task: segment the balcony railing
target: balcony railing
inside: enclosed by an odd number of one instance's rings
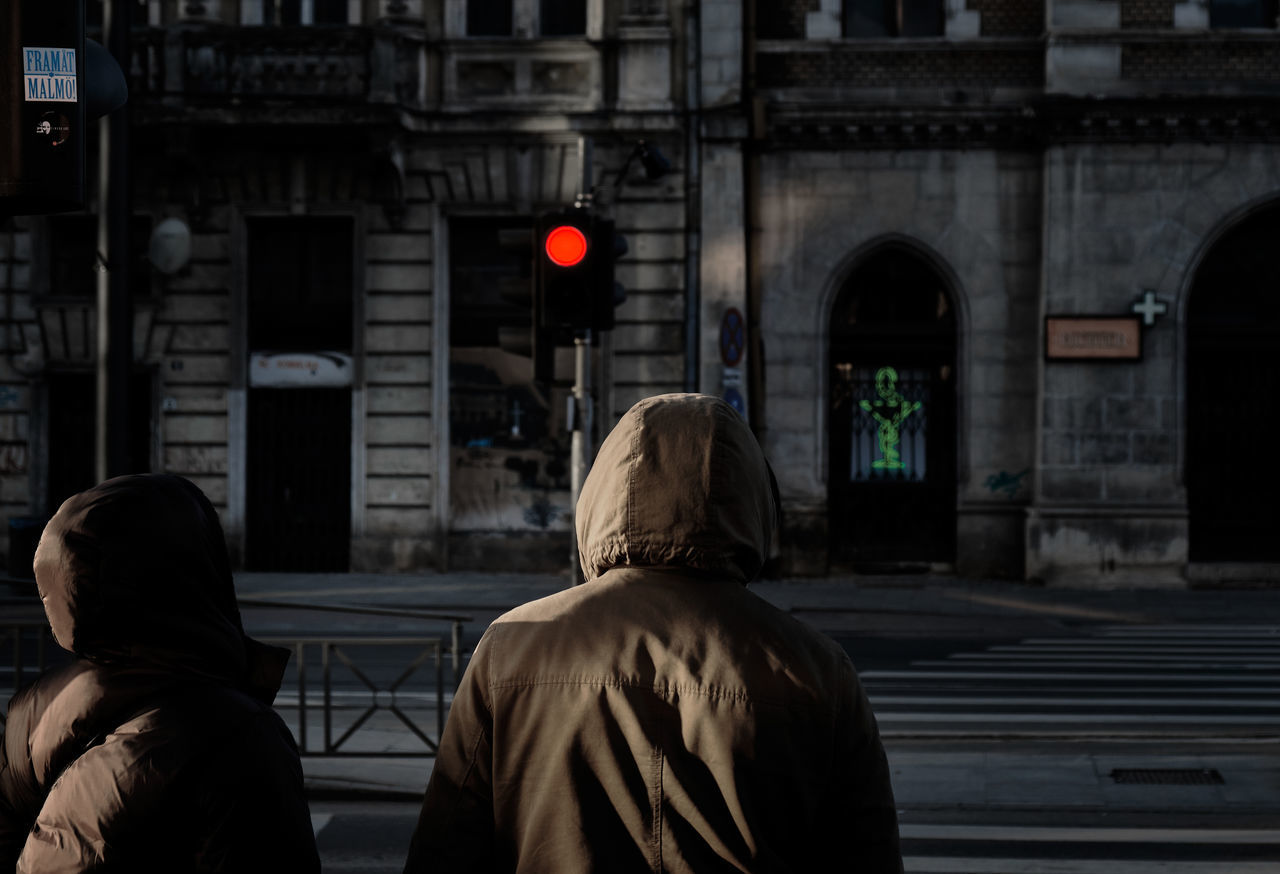
[[[421,29],[385,26],[244,26],[186,25],[137,29],[128,78],[135,105],[209,107],[269,105],[291,108],[313,106],[379,106],[420,111],[593,111],[601,108],[603,47],[582,39],[515,40],[429,40]]]

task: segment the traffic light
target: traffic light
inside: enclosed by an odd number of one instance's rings
[[[615,261],[626,254],[628,247],[625,237],[616,232],[613,220],[597,219],[593,228],[596,271],[595,281],[596,289],[593,297],[592,328],[596,330],[611,330],[615,323],[615,308],[625,301],[626,294],[623,286],[615,280]]]
[[[7,143],[0,151],[0,209],[4,214],[19,215],[80,209],[85,202],[85,142],[86,138],[84,0],[13,0],[6,11],[7,25],[0,29],[0,56],[6,60],[0,73],[0,133]]]
[[[85,203],[85,152],[87,123],[116,110],[127,101],[128,87],[120,65],[102,45],[85,38],[84,0],[12,0],[6,8],[7,26],[0,29],[0,57],[7,61],[0,69],[0,135],[6,142],[0,153],[0,215],[24,215],[79,210]]]
[[[540,215],[535,224],[535,310],[537,323],[550,331],[560,327],[587,329],[592,327],[593,297],[596,287],[597,273],[594,232],[595,217],[587,210],[576,207]]]
[[[614,222],[594,215],[589,210],[572,208],[539,216],[535,236],[535,303],[539,323],[548,328],[565,327],[577,330],[610,330],[614,325],[614,308],[625,299],[625,291],[614,279],[614,262],[628,250],[625,238],[615,232]]]

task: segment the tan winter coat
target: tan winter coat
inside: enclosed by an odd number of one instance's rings
[[[170,474],[117,477],[68,499],[44,530],[35,557],[35,577],[54,636],[77,659],[45,673],[12,697],[0,747],[0,871],[22,874],[81,874],[85,872],[197,872],[318,874],[320,867],[297,748],[287,727],[272,708],[289,653],[250,639],[243,631],[222,531],[214,507],[192,482]]]
[[[644,400],[630,410],[602,445],[578,505],[578,540],[586,584],[511,610],[491,626],[478,645],[453,703],[405,871],[635,872],[648,871],[902,871],[890,776],[875,721],[848,657],[836,644],[750,593],[744,585],[760,571],[777,520],[776,485],[756,441],[737,413],[721,400],[701,395],[670,395]]]

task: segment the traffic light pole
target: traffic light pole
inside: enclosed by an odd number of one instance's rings
[[[572,391],[572,412],[569,423],[571,428],[571,505],[573,509],[574,529],[571,539],[570,572],[575,585],[584,582],[576,536],[576,508],[590,465],[592,454],[591,440],[593,423],[592,399],[590,393],[590,373],[591,331],[587,329],[575,332],[574,347],[574,383]],[[592,159],[592,140],[583,134],[578,140],[581,171],[581,192],[578,196],[578,206],[590,205],[593,182]]]
[[[591,393],[590,364],[591,330],[576,332],[574,341],[575,377],[572,396],[573,412],[571,419],[571,501],[575,511],[575,533],[572,538],[571,569],[575,583],[584,582],[577,547],[576,528],[576,506],[590,466],[589,461],[592,454],[591,438],[593,426],[593,407]]]
[[[129,163],[129,109],[127,104],[102,118],[100,123],[99,252],[105,252],[106,269],[99,273],[97,319],[98,346],[95,451],[95,475],[99,481],[124,473],[128,469],[129,401],[129,378],[132,366],[132,306],[129,274],[131,251],[131,209]],[[131,6],[129,0],[108,0],[104,9],[108,47],[122,70],[129,69]]]

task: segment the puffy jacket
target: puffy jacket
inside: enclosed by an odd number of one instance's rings
[[[643,400],[627,413],[600,449],[577,506],[577,534],[586,584],[516,608],[498,619],[480,640],[455,697],[411,846],[406,871],[632,872],[649,871],[902,871],[889,771],[873,715],[848,656],[834,643],[745,589],[762,566],[777,520],[777,488],[758,444],[737,413],[721,400],[699,395],[670,395]]]
[[[242,630],[223,536],[214,509],[197,487],[178,476],[117,477],[66,501],[45,529],[35,555],[36,580],[56,641],[79,658],[43,675],[12,698],[0,752],[0,870],[48,874],[95,871],[319,871],[319,864],[297,751],[290,732],[271,707],[289,653],[252,641]]]

